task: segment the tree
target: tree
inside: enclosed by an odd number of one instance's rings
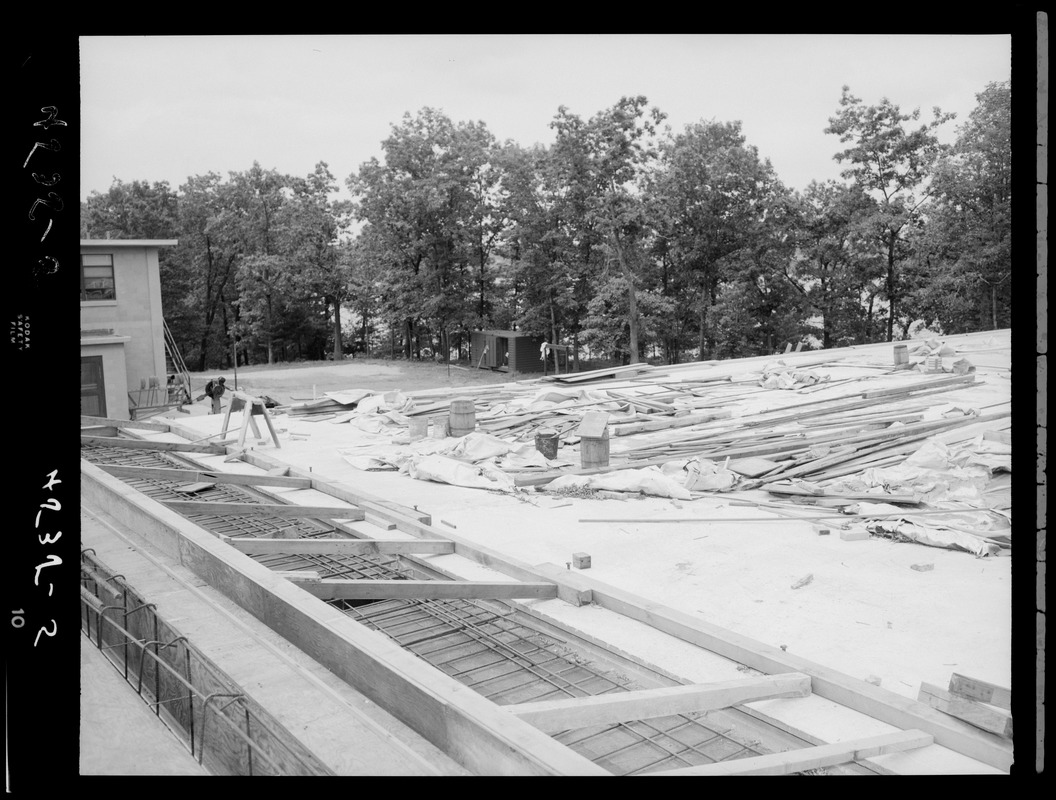
[[[1011,323],[1011,83],[990,83],[977,97],[977,105],[961,128],[951,152],[937,165],[933,185],[936,201],[919,242],[920,252],[915,264],[916,289],[914,298],[921,314],[927,314],[949,332],[990,327],[994,329]]]
[[[872,245],[869,231],[862,228],[861,221],[871,218],[875,211],[875,202],[857,185],[812,181],[798,201],[793,230],[799,256],[786,264],[785,275],[821,318],[821,341],[824,348],[871,340],[871,311],[876,293],[883,284],[884,266],[881,256]]]
[[[723,123],[703,121],[687,126],[681,134],[668,136],[660,145],[660,164],[649,180],[650,218],[656,234],[652,252],[664,265],[664,293],[673,298],[681,311],[679,327],[687,329],[693,324],[697,333],[696,350],[702,360],[715,351],[717,340],[713,311],[723,281],[733,277],[731,270],[733,256],[764,235],[763,226],[768,210],[784,192],[767,160],[760,158],[756,147],[747,144],[739,122]],[[677,359],[677,349],[689,343],[682,340],[669,341],[670,357]]]
[[[834,155],[836,161],[850,165],[840,173],[877,200],[876,209],[862,221],[872,232],[876,247],[883,253],[886,269],[884,292],[888,305],[887,340],[892,341],[902,293],[898,267],[908,254],[906,233],[921,220],[923,206],[932,193],[927,184],[934,162],[948,149],[939,142],[933,131],[955,116],[934,108],[931,122],[908,132],[902,125],[919,120],[919,109],[904,115],[897,106],[884,97],[878,105],[866,106],[844,85],[837,114],[831,118],[825,132],[838,135],[841,142],[852,146]]]
[[[583,227],[596,230],[600,241],[617,263],[627,294],[627,311],[629,359],[632,364],[640,359],[637,271],[646,230],[645,208],[638,183],[656,155],[653,139],[664,116],[658,109],[647,109],[647,97],[622,97],[613,107],[597,113],[586,125],[562,105],[551,125],[557,132],[554,155],[567,177],[578,179],[573,186],[581,192],[584,208]]]
[[[485,197],[476,191],[483,177],[490,137],[481,123],[455,126],[443,113],[426,107],[413,117],[408,113],[382,144],[385,154],[384,165],[374,158],[362,165],[357,175],[350,176],[347,184],[357,200],[355,208],[358,219],[371,224],[375,253],[383,253],[393,267],[387,274],[387,303],[393,314],[402,318],[405,325],[405,352],[408,358],[420,347],[420,336],[437,334],[442,352],[449,352],[448,338],[451,327],[463,328],[474,316],[471,304],[474,293],[468,261],[470,252],[482,246],[490,248],[488,214],[478,207]]]
[[[332,199],[337,190],[337,185],[325,162],[319,162],[310,176],[290,180],[291,197],[283,207],[279,237],[280,246],[292,268],[293,284],[303,304],[319,299],[323,307],[331,312],[332,355],[335,360],[342,360],[344,352],[342,337],[341,308],[350,293],[351,274],[348,260],[339,257],[338,241],[346,227],[351,205],[346,201],[336,201]]]
[[[187,310],[197,318],[197,339],[187,353],[196,353],[199,371],[204,371],[208,365],[226,357],[226,330],[221,340],[216,336],[214,328],[218,315],[224,314],[233,291],[235,271],[242,249],[232,215],[226,206],[227,188],[215,172],[201,176],[192,176],[179,189],[181,199],[179,204],[180,236],[175,257],[187,266],[194,278],[187,292],[179,300]]]

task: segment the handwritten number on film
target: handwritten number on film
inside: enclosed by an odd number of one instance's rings
[[[50,497],[40,504],[35,520],[34,528],[39,529],[43,517],[46,523],[47,512],[61,511],[61,502],[56,498]],[[62,564],[62,559],[56,554],[47,554],[44,561],[36,566],[34,577],[34,586],[40,586],[41,573],[47,568]],[[40,626],[32,646],[37,646],[41,636],[54,637],[57,632],[57,622],[52,618],[48,625]],[[54,544],[63,536],[60,530],[53,533],[44,533],[38,534],[38,542],[44,546]],[[17,629],[25,626],[24,609],[12,610],[11,625]],[[53,491],[54,486],[63,482],[57,478],[58,471],[54,470],[48,474],[46,483],[42,488],[47,491]],[[49,582],[48,587],[48,597],[52,596],[54,586]]]
[[[36,221],[35,213],[39,204],[54,211],[61,211],[63,207],[63,202],[60,196],[54,192],[48,192],[47,198],[37,198],[33,203],[29,211],[29,220]],[[46,131],[53,126],[67,127],[67,122],[58,118],[58,107],[49,105],[41,108],[42,113],[48,114],[46,118],[34,122],[34,127],[41,127]],[[52,138],[47,142],[35,141],[23,165],[24,169],[38,150],[57,152],[61,151],[61,144],[58,139]],[[38,173],[33,173],[33,178],[40,184],[46,186],[53,186],[61,180],[61,174],[56,172],[49,179]],[[52,228],[54,219],[49,216],[47,226],[40,240],[42,243]]]

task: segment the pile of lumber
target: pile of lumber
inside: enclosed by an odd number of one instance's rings
[[[1012,739],[1011,693],[1009,689],[984,681],[953,673],[947,689],[926,683],[921,683],[918,700],[974,726],[1008,739]]]

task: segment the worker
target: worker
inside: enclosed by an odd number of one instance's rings
[[[211,400],[211,414],[219,414],[221,410],[221,398],[226,389],[226,379],[221,376],[216,381],[210,380],[205,387],[205,393]]]

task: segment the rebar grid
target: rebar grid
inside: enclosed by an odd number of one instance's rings
[[[540,632],[506,618],[476,600],[403,600],[370,602],[334,600],[328,602],[374,630],[381,631],[408,650],[485,697],[501,705],[557,698],[591,696],[630,690],[629,684],[613,680],[574,657],[556,652],[557,644]],[[558,733],[554,738],[617,774],[633,774],[680,766],[690,766],[759,754],[758,743],[745,744],[697,718],[682,715]],[[283,571],[315,570],[325,577],[388,578],[408,577],[399,556],[327,556],[308,554],[274,554],[251,557],[269,568]],[[195,523],[217,534],[290,538],[327,536],[338,530],[309,519],[272,519],[257,515],[225,516],[194,515]],[[81,448],[86,458],[94,460],[85,450],[108,450],[106,463],[127,463],[132,460],[143,466],[186,466],[167,454],[120,451],[116,448]],[[214,499],[244,502],[249,493],[235,485],[219,484],[208,491]],[[173,481],[142,480],[154,498],[179,499]]]
[[[118,604],[104,605],[97,594],[104,567],[82,551],[81,603],[83,611],[82,630],[92,642],[92,621],[94,616],[96,632],[94,644],[160,720],[162,706],[187,701],[187,725],[183,724],[175,713],[169,714],[162,721],[198,762],[203,763],[210,720],[223,725],[245,748],[238,748],[237,774],[260,774],[260,766],[266,766],[265,774],[325,774],[276,736],[270,724],[249,708],[245,695],[239,692],[213,692],[205,695],[194,683],[194,674],[208,673],[218,685],[225,682],[198,653],[185,637],[178,635],[163,643],[158,637],[159,619],[152,604],[140,603],[131,608]],[[150,613],[148,626],[154,631],[153,639],[136,638],[127,626],[129,615],[142,610]],[[281,747],[284,754],[299,766],[294,773],[276,762],[272,756],[254,737],[254,728],[257,734],[266,733],[272,745]],[[163,697],[161,677],[163,673],[181,689],[173,697]],[[153,665],[154,680],[152,689],[143,681],[147,673],[145,666],[147,657]],[[119,643],[102,646],[104,624],[111,633],[107,638],[120,637]],[[171,657],[173,662],[182,662],[183,672],[162,656],[171,647],[178,653]],[[221,696],[232,698],[225,706],[211,707],[211,699]],[[124,652],[123,663],[118,663],[109,653],[119,648]],[[124,614],[122,624],[108,617],[107,612]],[[233,703],[239,704],[235,712],[238,720],[224,710]],[[123,585],[120,593],[127,599],[130,593]],[[129,647],[139,652],[130,658]],[[86,584],[95,585],[95,593]],[[106,583],[121,576],[112,576]]]

